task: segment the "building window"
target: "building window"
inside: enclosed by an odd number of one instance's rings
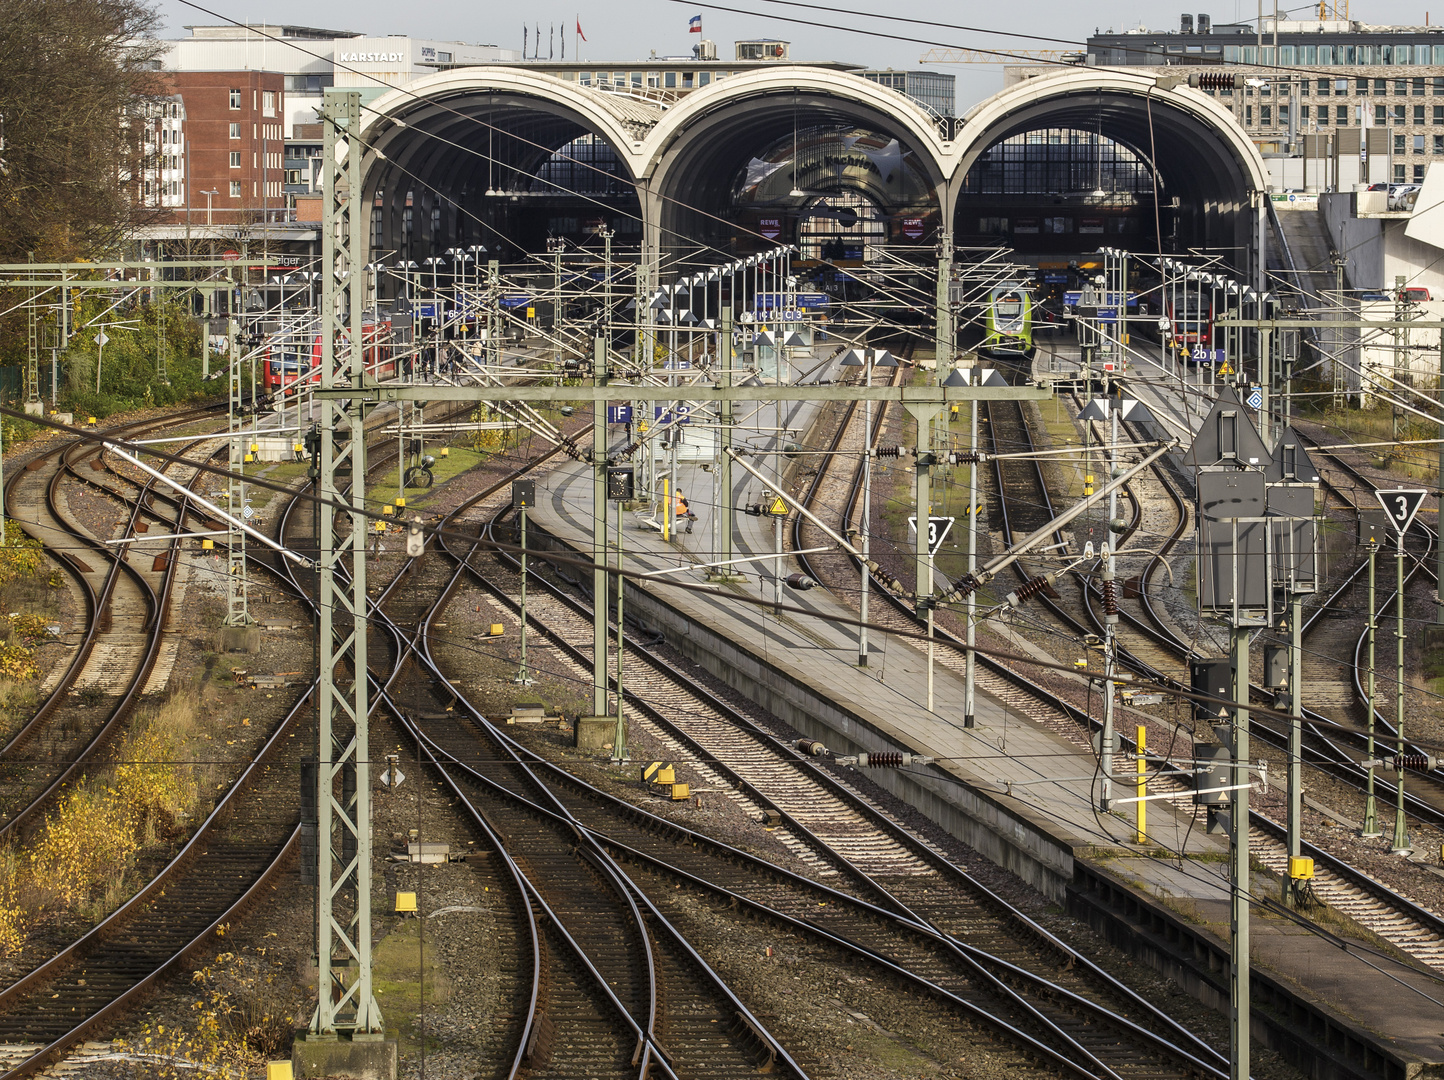
[[[1318,111],[1317,120],[1320,125],[1327,126],[1330,122],[1330,111],[1329,107],[1325,105],[1321,105]]]
[[[656,72],[647,72],[647,86],[650,88],[655,88],[659,87],[660,81],[660,75]]]
[[[1425,81],[1423,77],[1416,77],[1411,80],[1411,92],[1413,96],[1424,96],[1425,92]]]
[[[1370,92],[1370,80],[1366,78],[1358,78],[1356,81],[1356,93],[1361,96],[1368,96]]]
[[[1423,125],[1425,122],[1425,107],[1422,105],[1415,105],[1413,108],[1413,123],[1416,125]]]
[[[1387,107],[1381,104],[1375,106],[1375,114],[1374,118],[1376,126],[1384,126],[1387,122]]]
[[[1425,135],[1416,135],[1412,137],[1413,148],[1413,153],[1419,155],[1425,154]]]
[[[1396,105],[1391,108],[1391,121],[1396,124],[1404,124],[1406,120],[1406,106],[1402,105]]]
[[[682,72],[682,88],[687,89],[693,88],[694,84],[694,79],[693,72]]]
[[[1253,119],[1253,107],[1249,105],[1244,106],[1245,120],[1245,125],[1252,125]]]
[[[1330,90],[1330,81],[1326,78],[1317,79],[1316,87],[1318,96],[1329,96]]]
[[[1280,104],[1279,109],[1279,125],[1286,127],[1290,124],[1290,105]]]
[[[1406,180],[1406,166],[1402,164],[1397,164],[1393,166],[1393,183],[1404,183]]]
[[[1444,95],[1444,77],[1433,77],[1431,80],[1431,93],[1435,96]]]
[[[1344,105],[1338,105],[1336,108],[1336,123],[1341,126],[1346,126],[1350,123],[1349,110],[1350,106]]]
[[[1395,96],[1408,96],[1408,80],[1402,79],[1395,79],[1393,87],[1393,92]]]
[[[241,152],[237,151],[233,151],[229,153],[229,167],[237,169],[241,168]]]
[[[235,122],[229,124],[229,139],[237,140],[241,138],[241,125]]]
[[[1406,154],[1406,137],[1402,134],[1396,134],[1393,138],[1393,154],[1400,156]]]
[[[229,108],[233,110],[239,110],[241,107],[241,90],[232,88],[229,92]]]
[[[274,116],[276,108],[276,93],[269,91],[265,91],[262,96],[263,108],[263,115],[268,116]]]
[[[1385,96],[1387,93],[1387,79],[1375,79],[1373,83],[1373,91],[1375,96]]]
[[[232,180],[229,185],[229,193],[231,198],[241,198],[241,181]]]
[[[667,71],[664,76],[664,84],[666,88],[675,88],[677,85],[677,73],[673,71]]]
[[[1302,124],[1307,126],[1311,118],[1311,105],[1305,104],[1300,106],[1300,119]]]
[[[1413,182],[1417,184],[1423,184],[1425,177],[1426,165],[1422,164],[1417,164],[1413,166],[1412,174],[1413,176]]]
[[[697,80],[697,84],[699,87],[708,85],[711,78],[710,72],[703,71],[698,73]]]
[[[1435,135],[1433,138],[1433,153],[1438,154],[1444,154],[1444,135]]]

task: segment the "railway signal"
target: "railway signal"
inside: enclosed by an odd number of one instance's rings
[[[1406,754],[1404,738],[1405,704],[1404,662],[1405,607],[1404,540],[1428,492],[1422,489],[1377,489],[1375,494],[1396,532],[1396,722],[1396,757],[1403,758]],[[1395,783],[1396,804],[1391,853],[1407,854],[1412,851],[1404,808],[1405,785],[1402,770]],[[1372,732],[1373,706],[1370,700],[1370,727]],[[1371,604],[1371,624],[1374,615]]]
[[[1428,492],[1422,489],[1379,489],[1375,494],[1396,531],[1401,542],[1414,520]]]
[[[928,521],[928,530],[927,543],[930,556],[935,556],[945,542],[955,522],[955,517],[929,516]],[[918,519],[916,515],[907,517],[910,535],[916,535]]]

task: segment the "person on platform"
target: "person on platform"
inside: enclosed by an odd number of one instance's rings
[[[683,492],[678,490],[676,494],[674,513],[676,522],[686,521],[686,531],[689,535],[693,530],[693,523],[697,520],[697,516],[691,511],[687,500]]]

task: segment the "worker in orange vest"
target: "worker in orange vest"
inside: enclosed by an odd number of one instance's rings
[[[687,523],[685,531],[690,535],[694,523],[697,519],[696,515],[690,511],[689,505],[684,493],[680,489],[676,491],[674,511],[674,519],[679,522],[685,520]]]

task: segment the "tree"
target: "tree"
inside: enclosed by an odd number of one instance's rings
[[[159,18],[142,0],[5,0],[0,5],[0,112],[4,117],[6,167],[0,174],[0,262],[24,261],[32,251],[37,262],[98,257],[110,251],[143,211],[129,199],[130,179],[139,174],[146,155],[156,152],[144,142],[146,108],[163,92],[158,65],[165,46],[154,38]]]

